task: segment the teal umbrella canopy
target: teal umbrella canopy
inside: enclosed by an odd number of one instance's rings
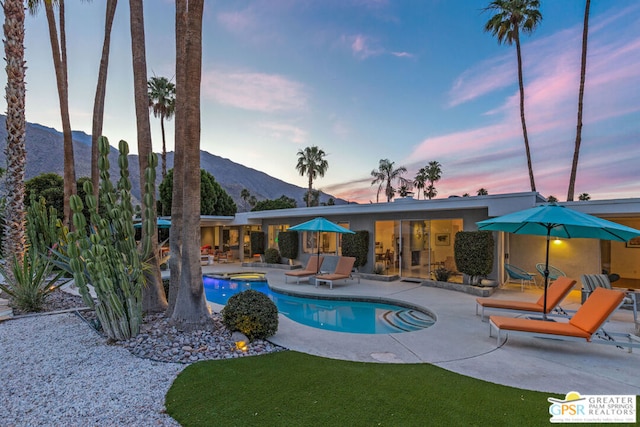
[[[297,225],[289,228],[288,230],[299,231],[314,231],[318,233],[318,238],[316,242],[319,242],[319,236],[320,232],[332,232],[346,234],[355,234],[355,232],[343,227],[336,224],[322,217],[318,217],[311,220]],[[320,254],[320,247],[317,243],[317,255],[319,260]],[[318,264],[318,273],[319,271],[319,262]]]
[[[158,219],[157,222],[157,228],[161,229],[165,228],[169,228],[171,227],[171,223],[169,220],[163,219]],[[141,228],[143,223],[139,222],[133,225],[136,228]]]
[[[518,234],[540,235],[563,238],[591,238],[604,240],[627,241],[640,235],[640,231],[629,227],[586,214],[552,203],[478,222],[477,225],[479,230],[502,231]]]
[[[311,220],[297,225],[289,228],[288,230],[299,231],[306,231],[329,232],[333,232],[347,234],[355,234],[354,232],[348,229],[338,225],[322,217],[318,217]]]
[[[549,276],[549,242],[551,237],[566,238],[588,238],[626,242],[636,237],[640,237],[640,231],[629,227],[576,211],[554,203],[550,203],[521,211],[482,221],[476,223],[479,230],[490,231],[502,231],[516,234],[537,235],[546,236],[546,260],[544,274],[545,278],[544,289],[544,297],[543,318],[546,318],[547,289]]]

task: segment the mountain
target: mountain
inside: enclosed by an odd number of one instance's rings
[[[214,176],[216,180],[235,202],[239,211],[243,211],[245,204],[239,193],[245,188],[259,200],[279,198],[283,195],[295,199],[299,207],[305,206],[304,197],[307,189],[283,181],[256,170],[201,150],[201,168],[206,170]],[[37,124],[27,123],[26,140],[27,159],[26,166],[26,179],[45,173],[51,172],[63,175],[63,134],[52,128]],[[90,176],[91,154],[91,136],[81,131],[73,131],[74,145],[74,157],[76,168],[76,178]],[[137,155],[129,155],[129,169],[133,196],[140,200],[140,179]],[[6,129],[4,115],[0,115],[0,165],[5,165]],[[119,177],[118,160],[118,149],[113,147],[109,156],[111,177],[115,182]],[[173,152],[168,152],[167,157],[167,169],[173,167]],[[321,193],[320,202],[327,202],[331,195]],[[336,204],[343,204],[348,202],[333,197]],[[161,179],[159,166],[157,186]]]

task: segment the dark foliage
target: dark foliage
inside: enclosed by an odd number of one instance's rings
[[[238,331],[244,334],[252,341],[256,339],[265,339],[275,334],[278,328],[278,311],[276,305],[263,293],[253,290],[247,290],[232,296],[228,301],[222,312],[224,325],[232,331]]]

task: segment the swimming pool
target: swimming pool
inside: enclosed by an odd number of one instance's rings
[[[205,275],[203,279],[205,292],[207,300],[213,303],[224,305],[232,295],[246,290],[253,289],[266,294],[276,305],[280,313],[297,322],[309,326],[332,331],[367,334],[383,334],[416,331],[433,325],[435,321],[433,317],[428,314],[416,309],[383,303],[375,302],[326,299],[304,298],[275,292],[270,289],[266,281],[229,280],[216,277],[209,277]]]

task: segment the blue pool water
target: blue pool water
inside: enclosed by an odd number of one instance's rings
[[[389,304],[359,301],[335,300],[304,298],[278,293],[271,290],[266,281],[255,281],[229,280],[204,276],[204,287],[207,300],[216,304],[225,305],[231,296],[244,290],[253,289],[266,294],[276,305],[280,313],[297,322],[309,326],[332,331],[369,334],[384,334],[414,331],[426,328],[434,324],[434,320],[430,315],[418,310]]]

